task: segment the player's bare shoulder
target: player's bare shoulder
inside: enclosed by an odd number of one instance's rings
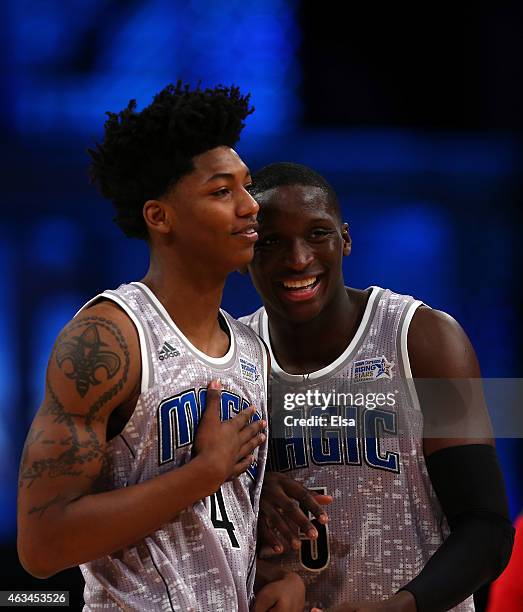
[[[81,411],[87,411],[87,418],[96,418],[101,413],[123,403],[135,387],[141,368],[138,334],[131,320],[119,307],[107,301],[102,301],[82,311],[64,327],[56,341],[49,361],[47,377],[47,393],[52,396],[60,393],[63,402],[70,406],[76,406]]]
[[[413,375],[419,378],[458,378],[465,377],[476,378],[480,376],[479,366],[474,349],[467,335],[459,323],[451,316],[445,312],[424,306],[420,306],[415,313],[409,328],[408,337],[408,349]]]

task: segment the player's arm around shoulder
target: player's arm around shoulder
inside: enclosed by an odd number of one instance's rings
[[[47,567],[47,559],[62,557],[61,542],[77,541],[76,533],[80,528],[71,511],[78,500],[91,493],[100,477],[104,466],[107,421],[114,409],[129,400],[139,387],[141,365],[138,337],[133,324],[123,312],[110,304],[102,302],[82,312],[65,326],[54,344],[47,368],[44,400],[35,416],[26,440],[20,467],[18,505],[18,548],[21,561],[28,571],[42,577],[53,573],[54,567]]]

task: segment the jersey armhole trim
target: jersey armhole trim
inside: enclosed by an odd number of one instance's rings
[[[420,411],[421,409],[419,400],[412,375],[412,373],[408,351],[408,331],[413,317],[418,308],[425,304],[419,300],[414,300],[408,307],[401,327],[400,336],[400,356],[408,390],[413,404],[416,410]]]
[[[149,389],[151,381],[151,371],[149,367],[148,350],[147,341],[145,331],[143,326],[137,317],[127,304],[116,294],[110,291],[106,291],[89,300],[75,315],[75,317],[86,308],[92,305],[97,301],[103,298],[111,300],[119,306],[129,317],[133,323],[138,333],[139,338],[141,362],[141,380],[140,387],[142,395]]]
[[[269,350],[264,341],[261,337],[255,334],[260,346],[262,355],[264,399],[265,403],[265,414],[262,413],[262,417],[266,421],[265,436],[266,434],[265,451],[266,453],[265,460],[262,467],[257,474],[257,482],[262,484],[269,455],[268,440],[270,439],[269,416],[269,397],[268,399],[270,381],[269,380],[270,375],[269,366]],[[259,502],[261,494],[261,486],[257,486],[257,493],[255,494],[254,505],[255,512],[258,513],[259,507]]]
[[[263,375],[264,395],[267,408],[268,399],[269,379],[270,374],[269,369],[269,350],[263,339],[257,335],[258,342],[259,342],[262,354],[263,366]]]

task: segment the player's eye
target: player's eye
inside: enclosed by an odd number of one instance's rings
[[[224,197],[231,193],[231,190],[228,188],[224,187],[210,194],[216,197]]]
[[[278,240],[277,236],[271,235],[267,235],[269,236],[263,236],[259,238],[255,245],[255,248],[271,247],[277,244]]]
[[[314,228],[316,229],[312,230],[310,234],[311,238],[316,239],[321,239],[331,234],[331,230],[328,230],[324,228]]]

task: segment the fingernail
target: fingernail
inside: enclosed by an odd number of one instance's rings
[[[299,540],[293,539],[292,542],[292,547],[297,550],[301,548],[301,541]]]
[[[281,546],[277,545],[275,545],[274,547],[273,545],[273,550],[278,553],[279,553],[283,552],[283,548]]]
[[[210,388],[215,389],[219,389],[221,386],[221,380],[219,379],[213,379],[210,384]]]
[[[318,519],[321,524],[326,524],[328,521],[328,516],[324,514],[321,514]]]
[[[259,434],[260,436],[260,440],[261,442],[265,441],[266,437],[263,433]]]
[[[312,539],[316,539],[318,536],[318,532],[314,529],[312,528],[307,531],[307,536]]]

